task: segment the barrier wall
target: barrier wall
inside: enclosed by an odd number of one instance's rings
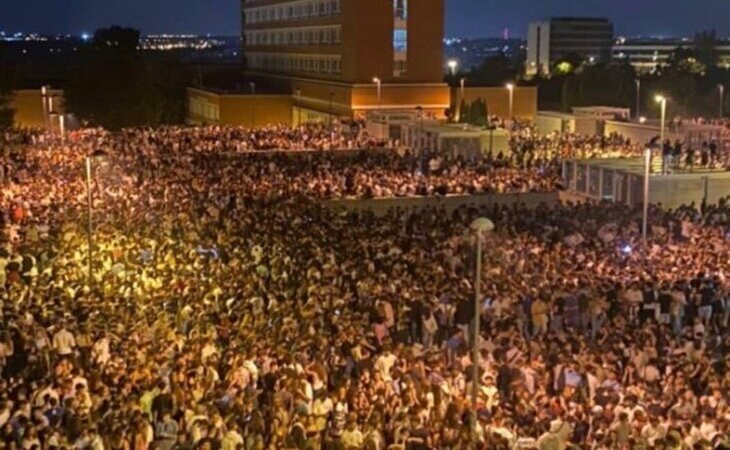
[[[651,124],[641,124],[633,122],[605,121],[604,136],[608,136],[613,133],[617,133],[625,137],[630,138],[632,142],[645,144],[655,137],[660,135],[660,126]],[[682,135],[670,133],[668,126],[666,129],[666,138],[673,142],[675,140],[681,138]]]
[[[341,208],[351,211],[371,211],[379,216],[387,214],[389,210],[398,209],[444,208],[449,212],[462,207],[485,207],[490,208],[496,205],[506,205],[523,204],[530,208],[545,204],[552,207],[560,202],[559,192],[547,192],[542,193],[487,194],[479,195],[457,195],[441,197],[416,197],[369,199],[342,199],[326,201],[327,205],[334,208]]]

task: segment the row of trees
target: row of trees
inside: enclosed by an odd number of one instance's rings
[[[459,122],[471,124],[479,126],[486,126],[488,123],[488,106],[485,100],[480,98],[470,103],[462,101],[460,105],[460,111]]]
[[[181,62],[176,55],[152,54],[139,50],[140,32],[134,29],[115,26],[97,30],[90,42],[80,46],[78,53],[65,55],[63,59],[43,58],[22,58],[4,53],[0,42],[0,128],[13,126],[13,111],[9,108],[12,89],[50,84],[63,89],[65,94],[65,108],[83,123],[115,130],[126,127],[182,123],[185,117],[186,94],[184,89],[193,83],[197,72]]]
[[[97,30],[90,45],[84,49],[80,62],[71,73],[65,89],[66,107],[82,121],[114,130],[135,126],[152,126],[168,123],[179,123],[184,119],[185,87],[188,81],[184,69],[177,62],[146,58],[138,49],[140,34],[136,29],[116,27]]]
[[[520,84],[538,86],[540,108],[569,110],[573,107],[599,105],[635,108],[637,91],[636,80],[641,82],[640,110],[648,113],[655,110],[654,94],[659,92],[671,98],[669,113],[688,116],[705,115],[716,115],[719,110],[719,96],[718,85],[730,86],[730,69],[718,67],[717,38],[715,32],[702,32],[697,35],[692,47],[681,47],[675,50],[668,61],[651,73],[640,74],[625,60],[621,61],[592,63],[577,55],[569,55],[555,63],[550,77],[539,75],[530,80],[522,80]],[[467,84],[481,86],[503,86],[508,82],[520,79],[524,68],[523,59],[518,56],[511,58],[501,54],[488,58],[481,66],[473,68],[469,73],[449,76],[447,80],[453,85],[457,85],[460,77],[465,76]],[[724,111],[730,111],[730,107],[725,107]],[[730,96],[726,95],[726,103]]]
[[[12,82],[13,76],[11,68],[8,63],[7,55],[5,54],[4,49],[0,46],[0,130],[10,128],[13,124],[13,118],[14,112],[11,106]]]

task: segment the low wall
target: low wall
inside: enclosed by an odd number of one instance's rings
[[[608,136],[613,133],[617,133],[625,137],[630,138],[633,143],[645,144],[655,137],[660,135],[660,127],[652,124],[641,124],[633,122],[605,121],[604,136]],[[673,142],[675,139],[682,139],[682,135],[670,133],[668,126],[665,130],[666,134],[666,138]]]
[[[693,202],[698,206],[707,194],[707,204],[716,204],[720,199],[730,195],[730,176],[715,175],[706,176],[696,175],[680,175],[652,178],[650,182],[650,202],[659,203],[668,208],[676,208]]]
[[[479,99],[484,100],[487,104],[488,113],[494,115],[505,118],[509,117],[509,90],[504,87],[471,87],[467,86],[464,90],[464,99],[466,103],[471,103]],[[523,119],[534,120],[537,113],[537,88],[528,86],[519,86],[514,89],[513,104],[513,113],[515,117]],[[452,90],[452,103],[460,101],[461,91],[458,87]]]
[[[557,204],[561,201],[558,192],[538,193],[492,194],[474,195],[457,195],[442,197],[414,197],[367,199],[341,199],[326,201],[327,205],[334,208],[343,208],[349,211],[371,211],[380,216],[387,214],[392,209],[444,208],[449,212],[464,206],[475,207],[499,205],[506,205],[523,204],[529,207],[535,207],[541,204],[552,206]]]

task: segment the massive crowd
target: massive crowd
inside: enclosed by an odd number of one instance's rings
[[[253,195],[287,197],[299,195],[317,198],[367,198],[490,193],[513,193],[543,191],[553,191],[561,187],[559,159],[540,159],[531,169],[520,169],[507,158],[479,158],[449,157],[427,152],[415,153],[407,151],[397,152],[380,148],[358,147],[345,151],[287,152],[244,152],[230,151],[229,139],[236,140],[229,129],[191,128],[138,129],[127,130],[115,135],[91,129],[72,136],[65,141],[42,142],[45,137],[32,135],[26,139],[30,149],[39,149],[34,141],[57,158],[76,153],[79,146],[101,150],[124,158],[124,164],[134,163],[141,169],[143,177],[154,177],[157,172],[173,165],[208,176],[208,167],[213,164],[223,165],[215,174],[219,183],[239,187],[238,192],[247,192]],[[302,148],[305,143],[292,138],[292,144],[285,147]],[[48,159],[42,151],[35,151],[41,159]],[[18,169],[35,161],[18,163]]]
[[[302,159],[201,157],[157,140],[155,131],[138,131],[116,136],[89,130],[62,144],[37,135],[31,148],[4,156],[0,208],[3,234],[0,255],[0,448],[30,450],[97,450],[472,449],[469,423],[475,416],[480,449],[720,448],[730,436],[728,298],[730,207],[726,202],[699,212],[691,206],[672,211],[651,210],[650,248],[639,251],[640,211],[620,205],[464,208],[449,213],[444,210],[392,211],[384,217],[329,209],[316,201],[324,196],[312,185],[348,169],[325,155]],[[471,369],[474,239],[468,224],[479,215],[491,218],[498,226],[485,245],[479,371]],[[381,177],[382,165],[414,164],[426,179],[444,168],[414,157],[360,155],[354,162],[360,177]],[[84,157],[101,147],[109,156],[93,163],[93,254],[89,278]],[[471,410],[468,396],[475,372],[481,379],[477,411]],[[484,179],[489,180],[501,169],[489,167]],[[353,178],[353,190],[364,180]]]
[[[629,139],[617,134],[613,134],[607,137],[587,135],[579,133],[561,133],[555,132],[545,135],[538,133],[534,126],[526,125],[512,133],[511,146],[516,159],[523,165],[530,165],[532,160],[536,158],[549,159],[557,158],[562,159],[581,159],[604,158],[635,157],[642,155],[645,143],[633,142]]]

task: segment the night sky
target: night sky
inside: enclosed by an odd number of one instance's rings
[[[528,22],[556,15],[578,15],[603,16],[611,18],[616,26],[617,35],[640,35],[690,36],[697,30],[716,29],[721,37],[730,37],[730,0],[447,0],[447,35],[468,37],[483,36],[501,36],[505,28],[509,28],[511,36],[524,36]],[[0,30],[13,32],[74,33],[89,32],[100,26],[115,24],[133,26],[147,33],[239,34],[239,0],[0,0]]]

